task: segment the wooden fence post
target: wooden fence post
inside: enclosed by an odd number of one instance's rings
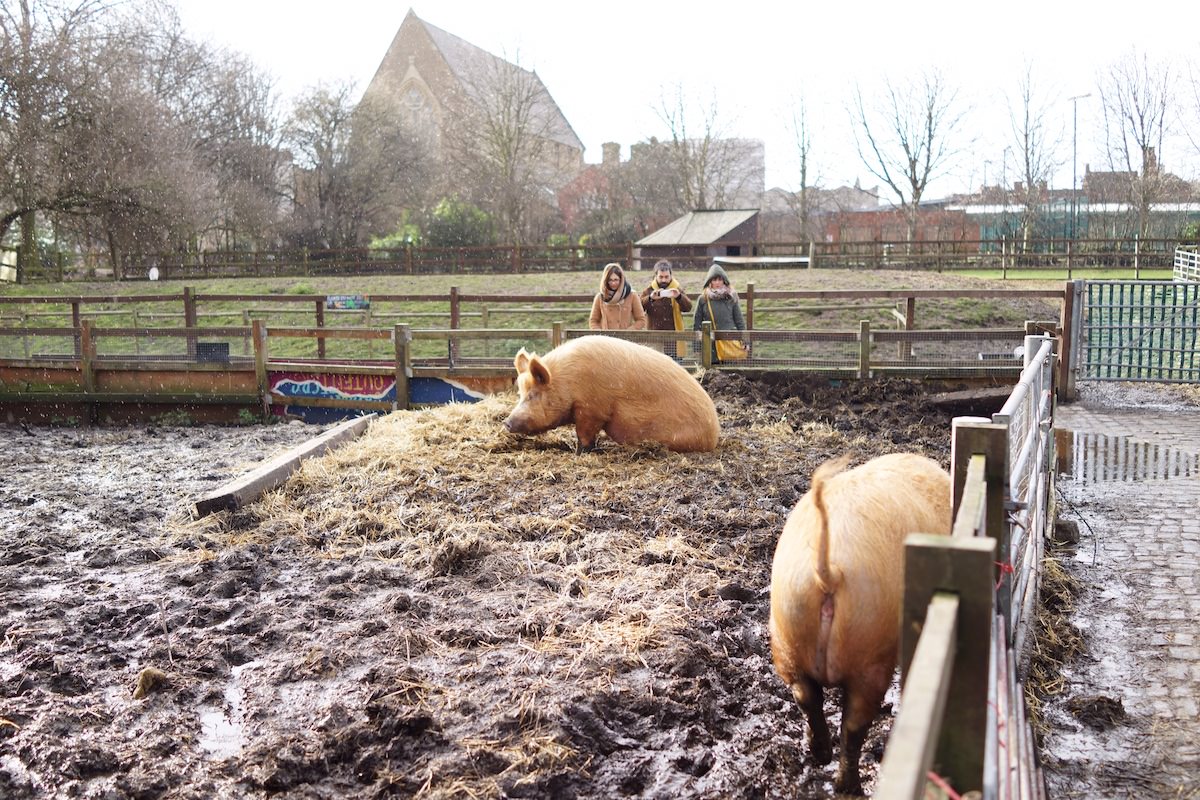
[[[271,405],[267,366],[267,330],[261,319],[254,319],[252,323],[252,336],[254,351],[256,378],[263,419],[269,418]]]
[[[552,349],[561,345],[564,340],[564,321],[557,321],[552,323],[551,340],[551,347]]]
[[[859,360],[858,379],[865,380],[870,377],[870,355],[871,351],[870,330],[870,321],[861,319],[859,333]]]
[[[960,794],[982,788],[988,711],[988,685],[993,606],[991,574],[996,554],[996,542],[989,538],[967,538],[915,533],[907,537],[905,545],[905,586],[901,633],[901,678],[904,685],[924,625],[931,600],[937,592],[951,592],[959,597],[958,619],[955,631],[955,666],[948,691],[934,766],[936,772],[947,779]]]
[[[904,330],[908,332],[912,331],[915,326],[915,312],[916,298],[911,296],[905,298],[905,307]],[[912,345],[911,341],[898,342],[898,355],[901,360],[909,360],[912,356]]]
[[[85,395],[90,395],[96,391],[95,368],[94,362],[96,354],[95,344],[92,333],[92,324],[90,320],[81,320],[79,328],[80,353],[79,351],[81,375],[83,383],[83,388]]]
[[[985,478],[987,489],[985,514],[987,536],[997,542],[997,561],[994,568],[993,582],[996,587],[997,610],[1006,619],[1006,635],[1011,635],[1011,604],[1012,578],[1010,558],[1011,542],[1005,507],[1009,497],[1009,470],[1008,427],[980,417],[955,417],[952,422],[952,451],[951,455],[952,493],[952,513],[956,518],[962,501],[968,466],[971,456],[982,454],[986,460]]]
[[[1062,340],[1058,364],[1060,371],[1058,383],[1062,393],[1060,399],[1067,401],[1075,399],[1075,372],[1072,368],[1072,361],[1078,358],[1075,339],[1079,330],[1076,324],[1077,296],[1082,294],[1082,282],[1067,281],[1064,285],[1064,293],[1060,323],[1062,334]]]
[[[815,248],[814,241],[810,239],[808,243],[808,269],[813,269],[815,266]]]
[[[197,327],[197,314],[196,299],[194,291],[191,287],[184,287],[183,299],[184,307],[184,328],[193,329]],[[186,349],[188,360],[196,360],[197,342],[196,335],[189,332],[186,338]]]
[[[411,330],[407,324],[396,324],[394,328],[395,362],[395,400],[393,404],[393,409],[406,409],[410,408],[409,381],[412,373],[410,344],[412,339]]]
[[[713,359],[712,355],[713,347],[713,325],[711,320],[702,321],[700,362],[703,369],[711,369],[713,365]]]
[[[76,332],[74,336],[74,354],[77,359],[82,358],[81,326],[82,327],[81,305],[80,301],[76,300],[71,302],[71,306],[72,326]]]
[[[316,327],[323,328],[325,324],[325,314],[324,316],[325,306],[323,300],[319,299],[315,301],[315,309]],[[317,358],[323,361],[326,357],[326,341],[324,337],[318,335],[317,342]]]
[[[451,286],[449,300],[450,308],[450,316],[449,325],[451,330],[459,330],[461,313],[460,307],[459,290],[458,286]],[[451,337],[448,342],[448,366],[453,367],[458,355],[458,339]]]
[[[753,319],[754,291],[754,282],[748,282],[746,286],[746,309],[745,322],[748,330],[754,330]]]
[[[81,346],[80,351],[81,369],[86,407],[86,417],[85,424],[94,424],[98,419],[98,409],[96,403],[91,399],[97,390],[97,385],[95,368],[96,348],[92,332],[92,323],[88,320],[82,320],[79,332]]]

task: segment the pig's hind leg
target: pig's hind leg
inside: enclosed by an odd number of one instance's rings
[[[863,794],[860,773],[860,762],[862,750],[871,726],[879,711],[890,681],[890,672],[884,677],[873,674],[879,670],[867,669],[861,680],[850,682],[844,687],[841,730],[839,770],[834,789],[839,793],[859,796]]]
[[[807,676],[800,676],[791,686],[793,694],[804,713],[809,725],[809,749],[814,762],[820,766],[832,762],[832,746],[830,733],[823,711],[824,695],[823,687],[818,682]]]

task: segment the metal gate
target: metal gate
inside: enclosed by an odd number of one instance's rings
[[[1200,283],[1159,281],[1084,281],[1079,299],[1079,343],[1075,368],[1077,380],[1107,380],[1200,383],[1200,356],[1197,352],[1197,326],[1200,321]]]

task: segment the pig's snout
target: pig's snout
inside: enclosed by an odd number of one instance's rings
[[[522,414],[519,409],[514,409],[505,419],[503,424],[506,430],[511,433],[525,434],[530,432],[530,426],[527,414]]]

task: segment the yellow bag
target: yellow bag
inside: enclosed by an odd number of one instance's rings
[[[743,360],[747,359],[749,355],[748,350],[742,342],[737,340],[723,340],[719,339],[715,341],[717,360],[722,361]],[[715,323],[715,318],[712,308],[711,300],[706,298],[709,312],[709,321]]]
[[[716,346],[717,358],[721,361],[742,360],[747,359],[749,354],[747,349],[742,342],[735,340],[716,340]]]

